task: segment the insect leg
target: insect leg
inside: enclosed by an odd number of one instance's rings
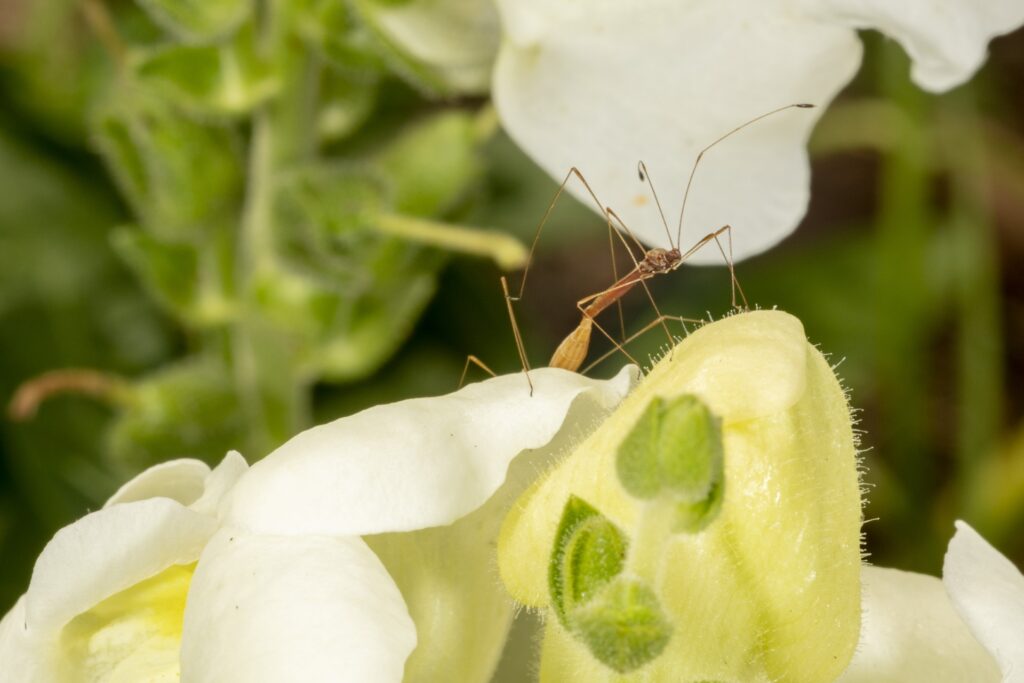
[[[642,329],[628,337],[622,344],[625,345],[635,340],[657,326],[663,325],[669,321],[675,321],[684,326],[688,323],[696,325],[702,325],[707,321],[672,315],[660,315],[659,317],[645,325]],[[593,361],[583,369],[582,373],[585,374],[610,357],[618,352],[618,349],[611,349]]]
[[[734,262],[731,256],[731,234],[732,226],[726,225],[717,230],[706,235],[684,253],[679,263],[683,262],[688,258],[713,240],[717,245],[730,271],[731,283],[732,306],[737,308],[736,299],[736,293],[739,292],[743,302],[744,308],[748,308],[748,302],[741,286],[735,274]],[[728,238],[730,246],[728,256],[723,248],[719,238],[722,233],[728,233]]]
[[[505,276],[501,276],[500,280],[512,329],[517,350],[530,390],[530,395],[533,395],[534,388],[529,373],[530,369],[522,338],[514,312],[512,304],[513,299],[510,295],[507,279]]]
[[[473,355],[468,355],[466,359],[462,373],[457,388],[462,388],[465,382],[466,377],[471,364],[474,365],[488,373],[492,377],[497,377],[496,373],[485,363],[480,359]]]

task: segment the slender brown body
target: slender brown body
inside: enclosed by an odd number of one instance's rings
[[[582,314],[581,322],[557,347],[548,366],[565,369],[575,372],[580,368],[587,355],[595,317],[617,301],[638,284],[656,275],[674,270],[681,263],[682,255],[676,247],[670,250],[655,248],[646,252],[644,258],[628,273],[620,278],[610,288],[576,303]]]

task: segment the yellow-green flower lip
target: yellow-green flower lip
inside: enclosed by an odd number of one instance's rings
[[[674,626],[674,636],[662,656],[642,669],[645,680],[831,681],[842,671],[857,642],[860,620],[860,494],[855,443],[845,395],[828,362],[806,339],[802,323],[781,311],[756,311],[736,315],[702,327],[669,352],[605,422],[518,501],[506,519],[499,541],[499,568],[506,585],[517,600],[536,607],[548,607],[546,572],[558,521],[570,494],[586,500],[622,530],[635,530],[648,504],[629,496],[617,478],[615,456],[619,444],[654,397],[671,398],[685,393],[697,396],[723,422],[725,495],[719,516],[701,533],[675,535],[660,552],[661,566],[655,589]],[[554,619],[548,621],[541,681],[584,673],[587,680],[605,680],[609,674]]]

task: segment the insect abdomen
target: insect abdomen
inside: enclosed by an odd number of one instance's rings
[[[593,324],[593,320],[585,315],[576,329],[564,339],[556,349],[548,366],[569,370],[575,372],[580,368],[587,355]]]

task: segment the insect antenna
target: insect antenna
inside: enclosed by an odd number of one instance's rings
[[[678,248],[678,241],[673,243],[668,224],[661,204],[648,171],[644,162],[641,159],[638,163],[638,175],[641,182],[647,182],[653,196],[658,209],[661,220],[666,231],[670,247],[673,248]]]
[[[705,153],[721,142],[749,126],[761,120],[783,111],[793,108],[815,108],[813,104],[799,103],[784,106],[762,114],[740,125],[721,136],[705,147],[699,152],[695,160],[685,189],[677,230],[676,244],[681,244],[681,233],[687,200],[697,168]]]

